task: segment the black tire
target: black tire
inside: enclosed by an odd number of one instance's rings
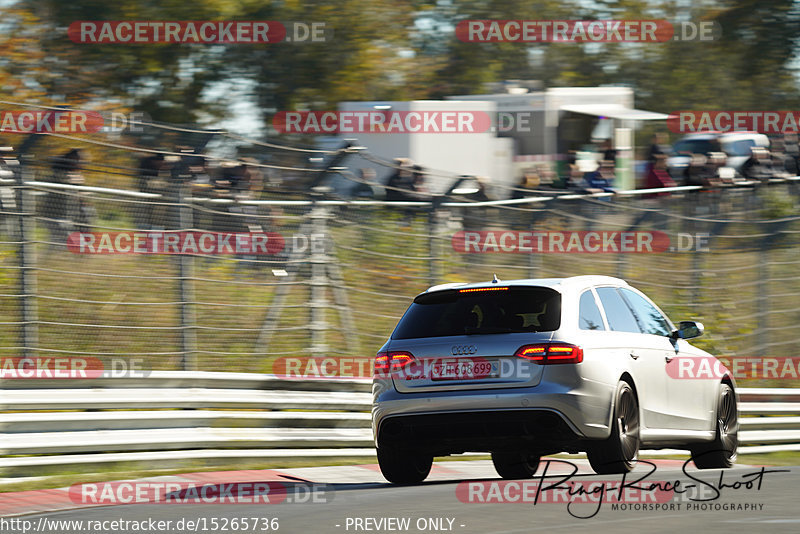
[[[630,472],[637,463],[640,443],[639,432],[639,411],[638,402],[630,385],[623,381],[618,385],[615,401],[611,432],[609,438],[589,448],[587,454],[590,464],[595,472],[599,474],[618,474]]]
[[[390,482],[396,484],[416,484],[422,482],[428,475],[432,466],[433,457],[422,453],[411,451],[399,451],[395,449],[378,448],[377,451],[378,462],[383,476]]]
[[[717,413],[716,436],[712,442],[694,445],[690,448],[692,459],[698,469],[730,468],[734,466],[737,458],[738,440],[738,413],[734,391],[728,384],[720,383]]]
[[[532,478],[538,468],[540,461],[540,455],[510,452],[491,452],[492,459],[496,472],[504,479],[523,479]]]

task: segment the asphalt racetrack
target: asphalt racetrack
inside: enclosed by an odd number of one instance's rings
[[[417,486],[398,487],[385,483],[375,466],[348,466],[280,470],[285,492],[278,504],[196,504],[174,503],[111,505],[21,516],[3,519],[1,532],[95,532],[239,532],[336,533],[359,532],[455,532],[461,534],[548,532],[655,532],[800,533],[800,506],[797,495],[800,488],[800,467],[738,466],[732,469],[697,471],[692,464],[674,460],[652,460],[650,464],[641,464],[622,482],[622,475],[594,475],[584,460],[556,460],[542,464],[535,478],[525,481],[502,481],[494,472],[490,461],[437,462],[428,480]],[[227,482],[235,482],[238,474],[255,472],[227,472]],[[626,496],[622,503],[615,496],[622,493]],[[649,493],[637,490],[647,485]]]

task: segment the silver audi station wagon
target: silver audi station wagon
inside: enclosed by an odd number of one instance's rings
[[[685,341],[703,334],[703,324],[684,320],[677,328],[651,300],[621,279],[603,276],[579,276],[560,279],[538,279],[438,285],[417,296],[375,358],[372,423],[380,469],[389,482],[407,484],[426,479],[434,457],[467,452],[489,452],[501,478],[532,478],[542,454],[586,452],[596,473],[625,473],[634,467],[640,448],[688,448],[697,468],[722,468],[734,465],[737,449],[738,415],[734,380],[715,358]],[[669,363],[676,359],[691,364],[696,360],[714,361],[722,372],[710,378],[672,376]]]

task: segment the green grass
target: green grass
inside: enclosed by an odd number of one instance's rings
[[[717,229],[722,235],[710,243],[710,253],[615,254],[464,254],[453,251],[451,239],[458,225],[448,226],[450,220],[464,218],[466,211],[452,208],[442,220],[434,237],[436,262],[431,266],[430,230],[426,212],[414,212],[408,220],[403,209],[346,208],[333,212],[327,230],[335,244],[334,261],[341,269],[355,332],[345,332],[331,285],[320,289],[329,306],[321,311],[330,328],[317,340],[310,333],[312,289],[308,264],[302,267],[287,296],[276,333],[267,347],[257,344],[262,325],[282,279],[272,275],[272,269],[287,267],[281,258],[267,257],[270,262],[251,266],[230,256],[195,259],[194,303],[198,352],[196,357],[199,370],[269,372],[276,356],[305,354],[315,340],[324,342],[332,353],[371,357],[386,338],[413,297],[434,282],[488,280],[496,273],[501,279],[599,274],[622,276],[651,296],[674,320],[693,319],[704,322],[708,332],[695,344],[717,355],[794,356],[795,326],[800,315],[795,303],[800,294],[798,221],[783,227],[766,254],[759,247],[772,226],[737,222]],[[153,369],[180,369],[181,331],[177,256],[77,255],[45,242],[51,238],[41,221],[36,230],[38,276],[39,340],[42,347],[67,351],[144,357]],[[626,230],[635,222],[637,202],[564,204],[535,221],[530,211],[485,209],[463,223],[480,229],[508,229],[544,231]],[[0,243],[0,314],[8,321],[20,321],[19,301],[11,295],[18,291],[17,257],[13,246]],[[112,231],[133,226],[130,204],[94,199],[99,215],[98,228]],[[289,243],[303,220],[302,210],[286,208],[261,215],[267,230],[282,233]],[[661,229],[672,235],[711,231],[713,226],[690,219],[672,218]],[[17,325],[0,325],[0,346],[17,346]],[[213,228],[212,217],[198,210],[197,225]],[[798,386],[798,380],[753,383],[759,386]],[[673,202],[671,212],[693,216],[693,211]],[[770,280],[758,281],[765,260]],[[655,229],[651,222],[641,222],[637,230]],[[54,323],[101,325],[108,328],[60,325]],[[766,315],[759,315],[759,296],[767,309]]]

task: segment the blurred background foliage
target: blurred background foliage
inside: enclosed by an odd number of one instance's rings
[[[800,35],[800,7],[792,0],[687,1],[477,0],[381,0],[373,2],[346,0],[283,1],[229,0],[149,0],[108,2],[101,0],[9,0],[0,5],[0,95],[28,102],[80,105],[88,103],[143,111],[159,122],[209,125],[228,115],[231,106],[242,99],[252,103],[266,125],[276,110],[334,108],[341,100],[422,99],[485,91],[485,83],[514,79],[536,79],[548,86],[589,86],[620,83],[633,87],[639,107],[665,112],[683,109],[781,109],[799,105],[797,40]],[[455,39],[454,26],[464,19],[656,19],[718,22],[722,28],[721,39],[711,42],[672,42],[649,44],[609,43],[576,44],[464,43]],[[81,20],[265,20],[323,22],[335,32],[332,42],[300,44],[75,44],[66,37],[68,24]]]

